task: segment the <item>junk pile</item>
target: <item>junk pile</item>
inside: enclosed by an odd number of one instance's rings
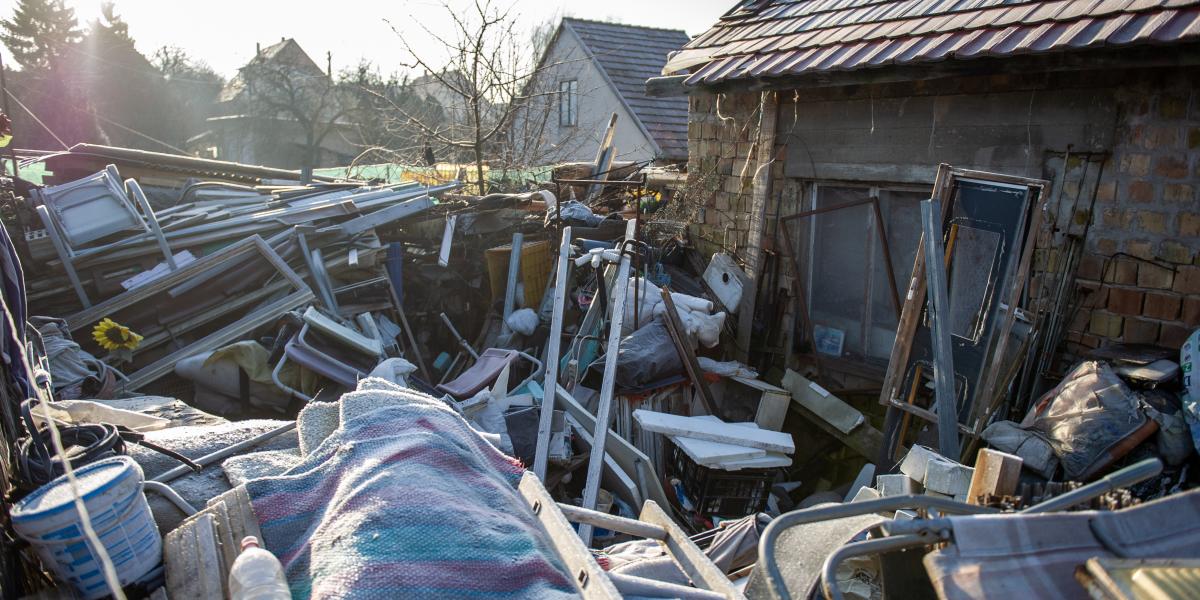
[[[563,166],[549,180],[514,193],[467,196],[456,181],[432,185],[318,179],[303,184],[290,172],[93,147],[65,155],[113,163],[45,186],[12,181],[0,261],[5,307],[3,433],[13,450],[5,468],[13,536],[20,536],[27,592],[65,584],[84,597],[162,593],[182,597],[230,597],[242,589],[229,581],[241,549],[261,546],[264,573],[237,574],[301,597],[461,596],[470,595],[694,598],[791,597],[978,597],[1011,588],[1040,595],[1039,582],[1107,577],[1110,559],[1200,557],[1200,493],[1193,489],[1200,414],[1194,370],[1200,331],[1177,353],[1138,347],[1103,348],[1052,383],[1030,351],[1056,327],[1023,306],[1040,183],[942,167],[933,200],[923,206],[925,241],[906,295],[893,294],[899,328],[881,395],[885,420],[829,383],[820,361],[743,364],[738,341],[762,320],[744,313],[759,283],[731,253],[701,256],[682,229],[655,219],[670,191],[646,191],[650,175],[638,165],[614,164],[610,136],[593,164]],[[970,264],[952,261],[954,244],[978,244],[984,231],[998,250],[995,268],[1014,275],[980,280]],[[797,322],[814,347],[833,340],[802,318]],[[954,312],[969,291],[982,309]],[[1053,558],[1027,560],[1047,546]],[[794,278],[792,301],[805,297]]]

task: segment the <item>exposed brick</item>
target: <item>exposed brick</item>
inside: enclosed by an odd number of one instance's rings
[[[1173,281],[1174,274],[1172,270],[1154,264],[1144,263],[1139,266],[1137,282],[1138,287],[1153,289],[1171,289]]]
[[[1093,282],[1077,281],[1076,285],[1078,294],[1081,296],[1081,306],[1087,308],[1100,308],[1106,306],[1108,301],[1108,297],[1111,287]]]
[[[1127,343],[1142,344],[1152,344],[1158,341],[1160,325],[1158,322],[1141,319],[1129,318],[1124,320],[1124,326],[1122,340]]]
[[[1183,237],[1200,237],[1200,213],[1182,212],[1178,214],[1179,230],[1179,235]]]
[[[1091,310],[1082,309],[1077,311],[1072,318],[1068,327],[1068,331],[1081,332],[1086,331],[1091,319]]]
[[[1143,292],[1134,289],[1122,288],[1113,288],[1109,290],[1107,307],[1109,311],[1117,314],[1129,316],[1139,316],[1142,314]]]
[[[1176,350],[1182,347],[1190,333],[1189,329],[1181,326],[1170,324],[1163,324],[1157,341],[1157,345],[1174,350]]]
[[[1165,234],[1167,230],[1167,215],[1164,213],[1141,210],[1136,212],[1137,224],[1137,228],[1142,232],[1159,235]]]
[[[1194,266],[1181,266],[1177,270],[1173,287],[1173,291],[1183,294],[1190,295],[1200,294],[1200,267]]]
[[[1175,147],[1179,139],[1179,128],[1174,126],[1164,125],[1146,125],[1140,132],[1140,140],[1142,147],[1149,149],[1166,149]]]
[[[1200,128],[1193,127],[1188,129],[1187,140],[1187,145],[1189,149],[1195,149],[1200,148]]]
[[[1162,320],[1175,320],[1179,314],[1181,305],[1181,297],[1177,294],[1149,292],[1145,294],[1142,314],[1147,317]]]
[[[1109,238],[1095,238],[1094,244],[1097,251],[1106,255],[1111,255],[1117,252],[1119,245],[1117,240]]]
[[[1102,311],[1097,311],[1092,313],[1090,322],[1088,332],[1094,335],[1107,338],[1117,338],[1121,336],[1124,318]]]
[[[1154,173],[1158,176],[1170,179],[1183,179],[1188,177],[1189,172],[1187,159],[1183,156],[1169,155],[1160,157],[1155,161],[1154,168]]]
[[[1165,202],[1190,206],[1195,200],[1195,189],[1193,185],[1181,183],[1170,183],[1163,186],[1163,199]]]
[[[1182,299],[1181,316],[1182,321],[1189,327],[1200,327],[1200,296],[1187,296]]]
[[[1101,279],[1103,273],[1104,261],[1103,257],[1095,254],[1085,254],[1080,260],[1076,273],[1076,277],[1082,279],[1097,281]]]
[[[1113,284],[1126,285],[1134,285],[1137,281],[1138,262],[1126,259],[1116,259],[1109,262],[1104,277],[1104,282]]]
[[[1120,168],[1121,172],[1136,177],[1145,177],[1150,173],[1151,157],[1149,154],[1135,153],[1127,153],[1122,156]]]
[[[1131,240],[1126,242],[1125,247],[1125,252],[1130,255],[1136,257],[1149,260],[1155,258],[1155,253],[1153,243],[1148,240]]]
[[[1096,190],[1095,197],[1096,202],[1100,204],[1108,204],[1113,202],[1116,197],[1116,182],[1110,180],[1100,184]]]
[[[1128,200],[1137,203],[1151,203],[1154,199],[1154,183],[1144,180],[1138,180],[1128,184],[1126,188],[1126,196]]]
[[[1160,255],[1163,259],[1176,264],[1189,264],[1192,262],[1193,252],[1191,247],[1173,240],[1164,240],[1160,245]]]
[[[1082,336],[1081,342],[1084,346],[1090,349],[1094,349],[1099,347],[1102,341],[1100,337],[1093,335],[1086,335]]]

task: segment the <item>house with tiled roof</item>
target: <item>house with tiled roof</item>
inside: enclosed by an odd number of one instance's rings
[[[879,389],[895,341],[899,314],[888,272],[904,298],[921,234],[919,202],[930,196],[939,164],[1049,181],[1037,210],[1044,211],[1021,303],[1036,324],[1050,318],[1063,321],[1057,338],[1035,342],[1051,354],[1039,376],[1053,382],[1076,358],[1113,343],[1147,344],[1176,352],[1200,317],[1200,1],[1189,0],[745,0],[671,56],[661,74],[646,83],[651,94],[688,99],[689,196],[699,207],[690,238],[708,253],[727,251],[741,260],[752,280],[752,301],[738,313],[742,357],[761,367],[811,367],[817,359],[826,379],[849,389]],[[811,332],[818,329],[839,342],[818,351]]]
[[[594,160],[609,121],[614,113],[618,116],[613,143],[618,161],[651,162],[681,162],[687,159],[687,100],[681,97],[658,98],[647,95],[644,81],[660,74],[670,53],[677,51],[690,39],[684,31],[564,18],[542,54],[526,94],[530,99],[517,116],[510,130],[511,145],[521,161],[530,164]]]

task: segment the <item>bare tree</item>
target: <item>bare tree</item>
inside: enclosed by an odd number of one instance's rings
[[[261,118],[291,121],[298,126],[304,139],[301,160],[301,172],[306,180],[311,177],[312,171],[318,164],[320,151],[327,137],[345,124],[344,120],[356,105],[348,98],[347,89],[305,57],[305,60],[261,60],[257,58],[240,70],[247,92],[246,97],[252,112]]]
[[[413,127],[435,145],[464,153],[472,159],[479,182],[479,194],[486,193],[485,167],[488,156],[507,156],[508,130],[515,117],[530,101],[546,92],[532,83],[540,69],[533,61],[529,51],[529,38],[523,34],[511,7],[501,10],[490,0],[475,0],[466,11],[442,4],[452,25],[450,35],[441,36],[422,26],[424,33],[436,43],[428,47],[412,42],[412,37],[396,30],[406,53],[402,65],[421,73],[421,82],[436,89],[435,95],[444,96],[442,104],[446,112],[440,120],[431,120],[428,115],[416,114],[408,107],[392,103],[389,108],[407,125]],[[447,57],[443,63],[438,57]]]

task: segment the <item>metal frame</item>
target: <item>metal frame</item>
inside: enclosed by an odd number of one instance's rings
[[[722,598],[740,600],[745,597],[658,504],[651,500],[645,501],[638,521],[556,502],[535,475],[526,471],[517,489],[547,533],[556,552],[570,571],[575,588],[585,598],[624,598],[618,587],[637,585],[678,594],[674,597]],[[601,569],[584,542],[570,525],[572,521],[589,528],[597,526],[627,534],[654,540],[662,544],[665,550],[697,587],[671,586],[640,578],[616,578]]]
[[[631,255],[625,251],[623,241],[621,257],[617,270],[615,285],[611,287],[613,295],[608,343],[605,350],[605,366],[596,416],[597,426],[594,432],[594,448],[589,457],[588,472],[583,494],[582,503],[584,508],[594,509],[597,503],[606,441],[612,419],[612,408],[615,391],[615,380],[617,361],[627,300],[631,265]],[[632,219],[626,222],[625,241],[636,239],[638,220]],[[585,544],[591,544],[592,526],[586,523],[580,525],[579,534]]]
[[[540,407],[538,434],[533,466],[534,472],[540,479],[545,477],[556,395],[555,391],[558,384],[562,332],[570,266],[571,242],[572,234],[570,226],[563,228],[555,277],[555,289],[553,299],[551,326],[547,341],[544,388],[543,396]]]
[[[173,369],[176,362],[201,353],[214,350],[247,334],[285,312],[297,309],[314,299],[312,291],[305,283],[260,236],[254,235],[202,258],[131,291],[89,308],[67,318],[68,329],[73,332],[92,326],[102,319],[122,310],[130,308],[159,294],[180,287],[195,288],[211,277],[224,273],[224,265],[235,264],[242,257],[256,254],[271,264],[279,275],[291,284],[292,291],[287,295],[251,311],[239,319],[177,351],[169,353],[131,374],[124,384],[127,389],[136,389],[161,377]],[[231,312],[242,305],[235,303],[227,303],[209,311],[204,319],[191,319],[187,322],[194,327]]]

